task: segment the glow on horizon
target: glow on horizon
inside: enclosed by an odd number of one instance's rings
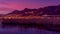
[[[57,5],[60,5],[60,0],[0,0],[0,14],[8,13],[12,11],[10,10],[23,10],[25,8],[38,8],[43,7],[55,5],[53,6]],[[1,10],[2,7],[4,10]],[[8,9],[9,10],[6,9],[7,7]],[[2,13],[2,11],[3,11],[3,12]]]

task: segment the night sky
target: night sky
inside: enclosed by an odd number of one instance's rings
[[[60,0],[0,0],[0,14],[5,14],[17,9],[18,10],[23,10],[25,8],[38,8],[43,7],[50,6],[54,5],[52,6],[59,5],[60,5]]]

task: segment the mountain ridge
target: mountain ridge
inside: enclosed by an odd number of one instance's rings
[[[50,6],[42,8],[35,9],[31,9],[25,8],[26,9],[19,11],[21,10],[15,10],[10,13],[7,14],[22,14],[24,16],[28,15],[26,16],[32,15],[36,16],[49,15],[60,15],[60,5],[56,5],[58,6]]]

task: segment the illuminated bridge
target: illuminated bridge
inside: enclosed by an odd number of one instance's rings
[[[14,15],[9,15],[5,16],[0,16],[0,22],[4,22],[2,21],[6,22],[10,21],[8,22],[12,21],[23,22],[36,22],[41,23],[41,22],[45,23],[52,22],[55,24],[55,23],[60,24],[60,17],[56,16],[45,16],[47,15],[41,16],[26,16]]]

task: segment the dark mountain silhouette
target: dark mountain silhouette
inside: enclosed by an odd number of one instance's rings
[[[34,12],[32,13],[37,13],[37,9],[32,9],[24,8],[26,9],[19,11],[20,10],[15,10],[12,12],[8,14],[22,14],[22,16],[26,16],[33,15],[30,13]]]
[[[53,15],[60,15],[60,5],[56,6],[52,6],[44,7],[42,11],[44,13],[42,14]]]
[[[31,9],[25,8],[26,9],[19,11],[20,10],[15,10],[12,12],[8,14],[22,14],[24,16],[29,15],[27,16],[31,15],[40,16],[47,14],[45,15],[60,15],[60,5],[56,6],[50,6],[42,8],[35,9]],[[32,11],[34,13],[32,14],[31,14]],[[28,14],[25,14],[26,13]],[[29,13],[29,12],[30,12],[30,13]]]
[[[18,14],[22,13],[18,10],[15,10],[12,12],[8,14]]]

